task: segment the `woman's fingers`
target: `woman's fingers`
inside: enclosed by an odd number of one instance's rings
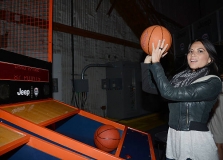
[[[164,48],[161,50],[165,51],[168,46],[168,44],[166,44]]]
[[[169,46],[167,45],[169,44],[165,44],[165,40],[164,38],[161,43],[161,40],[158,41],[157,45],[156,47],[154,43],[152,43],[152,48],[154,53],[158,52],[156,53],[162,53],[162,54],[167,50],[165,49]],[[165,45],[164,47],[164,43]]]
[[[162,44],[159,43],[162,41],[159,40],[157,45],[157,49],[160,49],[162,45]]]
[[[154,52],[155,48],[154,43],[152,43],[152,49]]]
[[[168,52],[165,52],[167,53],[162,54],[162,58],[167,55]]]
[[[152,59],[153,58],[149,55],[147,55],[144,61],[144,63],[151,63]]]
[[[160,48],[164,48],[165,39],[163,39],[161,44]]]
[[[168,45],[167,43],[164,47],[165,41],[165,39],[163,39],[161,43],[161,40],[158,40],[157,46],[155,48],[154,43],[152,43],[153,51],[155,49],[160,50],[158,49],[165,51]]]
[[[159,40],[156,47],[154,43],[152,43],[153,52],[152,50],[152,56],[151,54],[152,58],[152,62],[154,63],[159,62],[161,58],[162,58],[167,55],[166,49],[168,46],[168,44],[165,44],[165,39],[161,40],[163,41]]]

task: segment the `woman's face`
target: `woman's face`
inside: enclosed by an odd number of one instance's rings
[[[194,70],[204,67],[206,65],[211,62],[211,58],[210,58],[208,53],[205,48],[201,42],[197,41],[198,42],[194,42],[191,46],[189,51],[187,57],[188,64],[191,69]]]

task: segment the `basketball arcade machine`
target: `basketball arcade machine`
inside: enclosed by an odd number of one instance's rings
[[[6,51],[0,49],[0,66],[1,70],[0,75],[0,130],[1,134],[0,145],[0,159],[81,159],[86,159],[117,160],[121,159],[142,160],[155,160],[154,152],[150,135],[146,133],[139,131],[84,111],[77,108],[52,99],[51,73],[52,67],[51,63]],[[114,150],[110,152],[103,151],[97,148],[94,143],[94,136],[96,129],[105,124],[109,124],[118,129],[121,138],[118,147]]]

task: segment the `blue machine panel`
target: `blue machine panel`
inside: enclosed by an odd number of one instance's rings
[[[150,147],[148,141],[148,135],[140,133],[140,132],[135,131],[131,129],[128,129],[126,134],[124,142],[122,148],[120,156],[122,158],[130,160],[150,160],[152,159],[151,154]]]
[[[63,120],[56,123],[56,127],[55,131],[59,133],[67,136],[74,139],[89,145],[95,147],[96,147],[94,143],[94,135],[96,130],[102,125],[105,125],[102,123],[100,123],[91,119],[89,119],[83,116],[79,115],[75,115],[71,117]],[[119,130],[120,136],[122,136],[122,132],[123,131]],[[112,154],[116,153],[115,152],[115,150],[110,153]]]

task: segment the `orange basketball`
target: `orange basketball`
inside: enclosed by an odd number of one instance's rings
[[[140,43],[142,48],[144,52],[150,55],[152,55],[152,44],[153,42],[155,47],[156,47],[158,43],[158,39],[159,40],[163,41],[161,40],[165,39],[165,42],[164,47],[166,43],[168,45],[164,53],[168,51],[172,44],[172,37],[170,33],[165,27],[158,25],[154,25],[145,29],[142,34],[140,39]]]
[[[96,131],[94,135],[94,142],[97,147],[102,150],[108,152],[112,151],[116,149],[118,145],[120,140],[120,136],[119,132],[114,126],[110,125],[101,125]]]

